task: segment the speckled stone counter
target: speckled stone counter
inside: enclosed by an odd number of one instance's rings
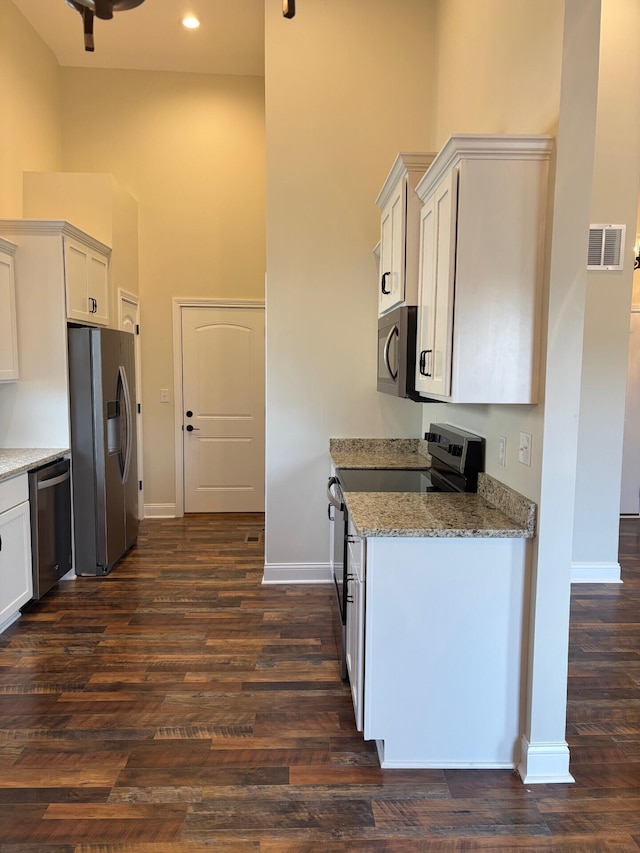
[[[7,479],[61,457],[70,452],[69,448],[43,449],[21,448],[17,449],[0,449],[0,480]]]
[[[535,536],[537,507],[535,503],[483,472],[478,476],[478,494],[459,494],[434,492],[425,494],[402,493],[344,492],[351,520],[363,537],[422,537],[531,538]],[[336,468],[430,468],[430,460],[427,455],[427,442],[419,439],[330,439],[330,456]]]
[[[330,439],[330,455],[336,468],[363,469],[382,469],[390,468],[407,469],[424,469],[430,467],[430,459],[427,453],[427,442],[420,439]]]
[[[350,519],[362,537],[433,537],[454,538],[458,537],[493,538],[531,538],[533,531],[515,521],[478,494],[438,493],[382,493],[346,492],[345,497]]]

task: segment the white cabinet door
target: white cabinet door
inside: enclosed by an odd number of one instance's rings
[[[8,625],[18,613],[20,607],[32,598],[32,579],[29,501],[24,501],[0,514],[0,630]]]
[[[345,656],[350,684],[357,731],[362,731],[364,722],[364,655],[365,605],[364,585],[365,579],[365,543],[363,539],[353,534],[353,528],[350,528],[348,551],[348,584],[346,642]]]
[[[103,256],[91,251],[88,261],[88,286],[89,308],[93,323],[107,326],[109,321],[108,288],[108,259]]]
[[[385,313],[389,310],[403,303],[405,296],[405,253],[404,248],[405,234],[406,194],[406,179],[401,179],[395,191],[383,210],[381,224],[380,284],[379,297],[379,314]]]
[[[0,247],[0,382],[13,381],[18,380],[18,357],[14,275],[13,254],[3,250],[3,246],[10,247],[5,240]]]
[[[421,216],[420,287],[416,360],[416,388],[420,393],[449,395],[451,387],[451,371],[457,210],[457,170],[452,170],[444,178],[424,205]]]
[[[416,390],[426,398],[458,403],[505,404],[528,404],[537,402],[539,328],[544,260],[545,217],[551,140],[545,136],[452,136],[415,189],[422,202],[416,364]]]
[[[69,237],[64,237],[65,278],[67,318],[78,322],[102,325],[108,325],[108,259],[79,242]]]

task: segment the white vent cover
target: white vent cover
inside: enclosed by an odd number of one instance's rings
[[[593,270],[608,271],[621,270],[623,266],[625,236],[626,226],[610,224],[591,224],[589,231],[588,254],[587,270]]]

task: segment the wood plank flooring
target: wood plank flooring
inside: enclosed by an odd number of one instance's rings
[[[575,785],[524,786],[515,773],[502,771],[381,771],[374,748],[355,732],[348,688],[340,682],[332,625],[333,589],[328,586],[261,586],[263,556],[261,515],[194,515],[181,520],[145,520],[138,544],[107,578],[64,581],[0,637],[0,853],[326,853],[460,853],[466,851],[585,853],[640,851],[640,520],[623,519],[621,537],[622,586],[579,585],[573,591],[568,726]]]

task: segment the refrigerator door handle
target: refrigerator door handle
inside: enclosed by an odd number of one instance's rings
[[[119,372],[123,390],[125,413],[125,425],[126,433],[125,437],[124,458],[122,474],[122,478],[123,484],[128,479],[132,453],[131,438],[133,429],[131,400],[127,375],[123,366],[119,366]]]

